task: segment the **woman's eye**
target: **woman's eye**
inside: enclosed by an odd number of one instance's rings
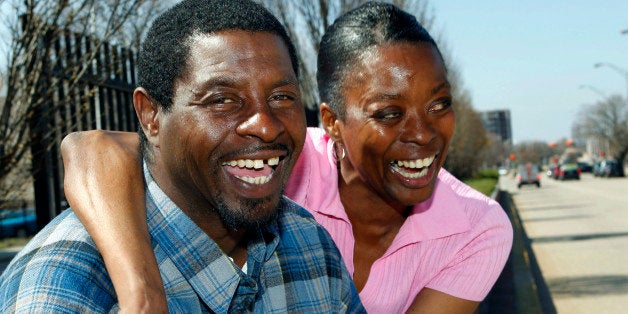
[[[448,100],[441,100],[430,106],[429,112],[437,113],[448,109],[451,107],[451,102]]]
[[[224,104],[232,103],[236,102],[232,99],[228,98],[218,98],[216,99],[212,99],[210,103],[213,104]]]
[[[399,112],[394,111],[394,112],[389,111],[385,111],[383,112],[379,112],[374,115],[375,119],[383,121],[388,121],[394,119],[395,119],[401,116],[401,113]]]

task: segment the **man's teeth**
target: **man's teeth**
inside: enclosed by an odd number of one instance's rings
[[[258,159],[253,160],[251,159],[245,159],[233,160],[223,163],[223,165],[228,165],[233,167],[237,167],[251,169],[260,169],[264,168],[265,163],[269,166],[275,166],[279,164],[279,157],[273,157],[266,160]],[[264,176],[257,176],[253,177],[249,176],[240,176],[236,175],[237,178],[246,182],[252,184],[260,185],[269,182],[272,178],[272,172],[268,175]]]
[[[264,167],[264,160],[260,159],[250,160],[252,159],[241,159],[237,160],[232,160],[228,162],[223,163],[223,164],[228,165],[234,167],[236,166],[242,168],[256,169],[260,169]],[[269,158],[266,162],[269,166],[273,166],[278,165],[279,161],[279,157],[272,157],[274,158]]]
[[[434,160],[435,156],[431,156],[423,159],[409,160],[400,161],[402,160],[397,161],[397,165],[403,167],[416,169],[430,166]]]
[[[246,182],[251,184],[255,184],[259,185],[264,184],[271,180],[272,176],[272,174],[271,174],[267,176],[249,177],[247,176],[236,176],[237,178],[242,180]]]

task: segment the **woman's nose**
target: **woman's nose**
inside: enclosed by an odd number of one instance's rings
[[[413,114],[415,115],[410,115],[403,125],[402,129],[401,140],[405,142],[412,142],[416,143],[420,145],[425,145],[431,142],[435,138],[436,134],[435,130],[428,118],[424,117],[419,114]]]

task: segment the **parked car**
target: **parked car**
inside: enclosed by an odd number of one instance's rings
[[[586,173],[584,172],[590,173],[593,171],[593,167],[590,163],[586,162],[577,162],[578,166],[581,171],[581,173]]]
[[[618,162],[614,160],[605,160],[601,162],[599,173],[599,176],[604,177],[616,177],[621,175],[621,171],[620,166]]]
[[[558,165],[557,165],[554,164],[549,166],[547,171],[546,173],[547,177],[551,178],[556,179],[558,174]]]
[[[602,163],[598,161],[594,163],[592,173],[595,176],[593,177],[598,177],[602,175],[601,169],[602,171],[601,165]]]
[[[580,175],[581,171],[577,164],[575,163],[567,163],[569,164],[564,164],[560,165],[558,173],[558,179],[561,180],[573,179],[580,180]]]
[[[508,168],[504,167],[500,167],[498,170],[498,174],[504,176],[502,175],[507,175],[508,173]]]
[[[522,185],[533,184],[537,186],[537,188],[540,187],[540,181],[541,175],[538,170],[538,166],[529,163],[519,166],[516,178],[517,180],[517,185],[520,189]]]
[[[35,210],[32,208],[27,208],[23,209],[8,209],[0,210],[0,238],[13,237],[23,237],[34,234],[38,231]]]

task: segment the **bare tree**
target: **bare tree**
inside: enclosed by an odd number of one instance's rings
[[[482,148],[480,160],[483,162],[482,166],[486,168],[491,168],[509,165],[507,161],[512,150],[510,143],[502,140],[500,135],[493,133],[487,132],[487,141],[486,145]]]
[[[620,95],[614,95],[591,105],[586,105],[581,108],[578,114],[578,118],[573,126],[573,132],[576,137],[583,138],[594,138],[608,142],[612,151],[613,156],[621,166],[621,176],[625,176],[623,168],[628,150],[628,100],[624,100]]]
[[[518,144],[514,148],[514,153],[516,157],[516,163],[533,163],[539,165],[541,165],[549,161],[552,156],[559,155],[566,150],[566,146],[552,147],[547,144],[547,143],[539,141],[529,141]]]
[[[456,115],[456,131],[451,141],[445,167],[449,171],[455,176],[460,179],[472,178],[481,166],[483,162],[481,151],[489,143],[480,115],[473,109],[470,98],[468,93],[463,90],[458,90],[454,89],[454,107]]]
[[[49,149],[52,144],[60,140],[59,135],[51,136],[55,127],[46,122],[56,115],[66,122],[62,130],[69,131],[76,129],[77,117],[88,112],[87,99],[94,94],[89,83],[101,78],[94,72],[95,58],[101,47],[109,40],[116,40],[117,35],[131,18],[137,19],[138,8],[146,1],[140,0],[63,0],[57,1],[37,0],[7,1],[0,16],[0,21],[5,24],[11,36],[8,45],[8,68],[5,73],[6,96],[4,102],[0,103],[0,187],[1,203],[11,193],[24,186],[24,182],[31,179],[23,174],[37,170],[38,163],[37,155]],[[73,112],[66,111],[57,104],[75,103],[78,109]],[[87,53],[78,53],[78,47],[87,47]],[[54,91],[60,88],[68,92],[63,94]],[[40,149],[31,149],[39,144]]]

